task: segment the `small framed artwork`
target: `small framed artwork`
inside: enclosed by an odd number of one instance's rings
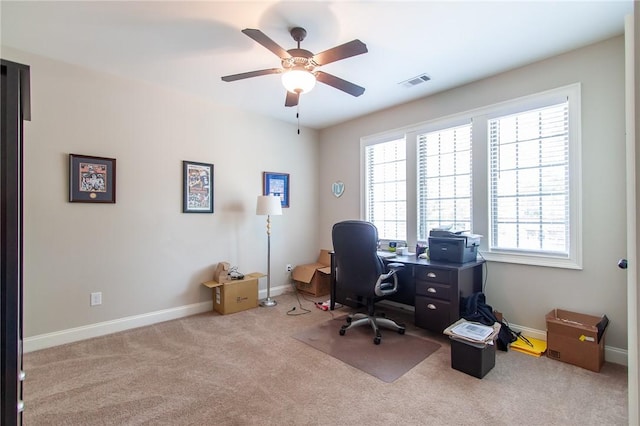
[[[263,172],[263,195],[275,195],[281,198],[281,208],[287,208],[290,206],[289,191],[289,174],[268,172]]]
[[[97,203],[116,203],[116,159],[110,158],[92,156],[73,154],[69,154],[69,201],[74,202]]]
[[[213,187],[214,165],[212,164],[188,161],[183,161],[183,213],[213,213],[214,209]]]

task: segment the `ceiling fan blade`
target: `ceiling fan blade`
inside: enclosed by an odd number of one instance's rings
[[[281,73],[283,69],[277,68],[272,68],[270,69],[266,69],[243,73],[225,76],[221,77],[222,81],[230,82],[248,78],[250,78],[264,75]]]
[[[366,44],[357,39],[314,55],[313,60],[319,65],[325,65],[329,63],[368,52]]]
[[[297,106],[299,101],[299,95],[298,93],[294,93],[287,91],[286,94],[285,106],[288,107]]]
[[[287,51],[271,39],[261,31],[257,29],[252,29],[248,28],[242,30],[243,33],[251,38],[281,58],[290,58],[291,56]]]
[[[357,97],[363,94],[366,89],[355,84],[332,75],[321,71],[317,71],[316,75],[317,81],[326,84],[335,88],[343,91],[353,96]]]

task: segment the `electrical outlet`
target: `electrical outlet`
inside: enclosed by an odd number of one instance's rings
[[[95,293],[91,293],[90,302],[90,306],[94,306],[101,305],[102,303],[102,293],[100,292],[93,292]]]
[[[291,264],[287,264],[286,267],[286,272],[291,272],[292,270],[293,269]]]

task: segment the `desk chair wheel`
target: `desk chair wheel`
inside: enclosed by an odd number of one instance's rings
[[[354,319],[350,316],[349,315],[346,319],[346,321],[349,325],[352,321]]]
[[[405,328],[404,324],[399,324],[400,327],[402,327],[398,329],[398,333],[401,335],[404,335],[405,333]]]
[[[379,345],[381,342],[381,337],[379,336],[375,336],[373,340],[374,344]]]
[[[346,332],[346,329],[348,326],[343,325],[339,331],[339,334],[342,336],[344,336]]]

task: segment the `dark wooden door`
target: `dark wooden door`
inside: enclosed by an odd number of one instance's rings
[[[1,391],[0,408],[0,424],[5,425],[22,424],[22,381],[24,377],[22,366],[22,257],[23,250],[22,197],[22,140],[23,120],[30,120],[30,110],[29,67],[24,65],[2,60],[0,64],[1,68],[1,85],[0,90],[1,104],[0,185],[0,337],[1,341],[0,352]]]

